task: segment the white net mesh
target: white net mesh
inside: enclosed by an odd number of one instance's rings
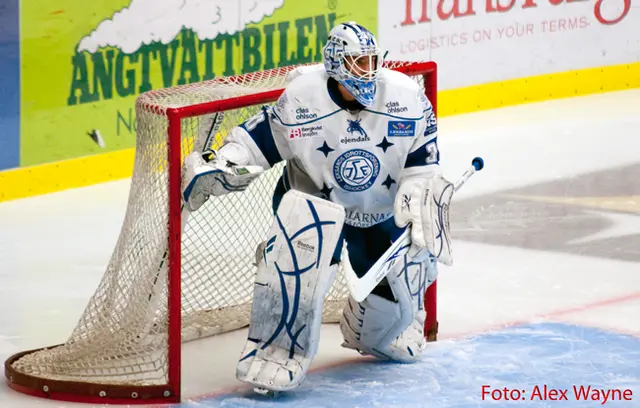
[[[168,230],[168,142],[166,109],[187,106],[284,87],[286,74],[292,66],[233,78],[221,78],[201,83],[149,92],[140,96],[137,102],[137,140],[135,166],[126,216],[117,245],[101,282],[70,338],[61,346],[28,354],[13,362],[12,368],[17,372],[40,378],[104,384],[157,385],[167,384],[168,363],[167,254]],[[211,199],[200,210],[189,217],[182,236],[182,340],[187,341],[236,329],[248,325],[254,277],[254,256],[257,245],[263,241],[272,221],[271,198],[275,184],[282,172],[282,165],[278,165],[264,174],[244,192]],[[337,281],[325,300],[324,322],[337,322],[347,293],[342,274],[338,273]],[[215,147],[232,128],[260,110],[260,103],[225,112]],[[182,158],[191,152],[202,115],[181,120]],[[395,62],[394,68],[412,65]],[[422,82],[422,76],[416,74],[415,79]]]

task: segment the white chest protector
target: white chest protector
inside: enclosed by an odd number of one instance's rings
[[[363,110],[351,112],[340,107],[332,98],[327,88],[328,77],[321,66],[307,67],[292,80],[274,107],[244,123],[241,131],[233,132],[226,140],[243,144],[251,153],[253,163],[268,168],[278,159],[296,162],[292,167],[304,173],[323,197],[346,208],[346,224],[358,227],[368,227],[392,218],[394,197],[402,177],[424,171],[438,164],[435,116],[431,105],[416,82],[404,74],[385,69],[381,71],[375,105]],[[265,126],[257,126],[266,119],[270,132],[256,131]],[[307,189],[296,186],[295,177],[290,177],[288,182],[291,188]]]

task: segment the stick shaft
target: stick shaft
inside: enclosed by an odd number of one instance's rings
[[[410,227],[407,227],[401,236],[393,242],[387,250],[367,272],[362,278],[358,278],[354,271],[347,262],[345,266],[345,275],[349,291],[356,301],[360,301],[364,300],[386,275],[391,269],[401,251],[408,250],[411,240],[411,232]],[[475,166],[471,165],[454,185],[454,193],[458,191],[469,179],[477,171]]]

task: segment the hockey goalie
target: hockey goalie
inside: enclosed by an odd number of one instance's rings
[[[186,158],[183,171],[183,200],[189,211],[196,211],[211,197],[242,191],[265,170],[282,161],[287,164],[273,194],[274,219],[266,241],[256,249],[257,266],[248,339],[237,364],[236,377],[260,390],[284,391],[297,387],[303,380],[318,348],[324,297],[334,281],[339,264],[345,253],[351,268],[360,276],[365,273],[407,228],[411,228],[411,250],[362,302],[348,299],[340,323],[344,346],[378,358],[402,362],[416,362],[426,344],[423,333],[426,314],[423,304],[423,292],[437,278],[437,263],[452,264],[448,225],[435,208],[448,208],[452,187],[440,171],[436,120],[431,104],[415,81],[403,74],[383,68],[383,56],[372,33],[353,21],[333,27],[323,50],[324,64],[304,66],[290,72],[287,87],[273,107],[266,106],[256,115],[231,130],[218,150],[191,154]],[[213,124],[204,124],[203,129],[213,128]]]

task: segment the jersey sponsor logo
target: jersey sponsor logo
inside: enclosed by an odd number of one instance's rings
[[[425,131],[424,136],[428,136],[433,134],[437,132],[437,120],[434,112],[432,110],[431,112],[426,120],[427,126]]]
[[[289,131],[289,139],[305,139],[320,136],[320,132],[322,131],[322,125],[317,125],[315,126],[294,128]]]
[[[408,108],[405,106],[401,106],[399,102],[397,101],[391,101],[387,103],[386,102],[385,106],[387,109],[387,113],[398,113],[407,112]]]
[[[344,137],[340,139],[340,142],[344,144],[352,143],[365,142],[370,141],[370,139],[367,135],[363,136],[358,135],[360,136],[354,137]]]
[[[388,137],[410,137],[415,135],[415,123],[412,121],[388,121]]]
[[[296,120],[308,120],[317,118],[319,116],[315,113],[310,113],[308,108],[297,108],[295,114],[296,112]]]
[[[352,149],[339,156],[334,163],[333,169],[334,177],[341,188],[347,191],[356,192],[367,190],[373,185],[380,171],[380,163],[377,157],[373,154],[367,151],[360,149]]]
[[[365,130],[361,127],[361,119],[353,120],[347,119],[348,124],[347,127],[347,131],[351,136],[341,138],[340,142],[344,144],[353,143],[364,142],[371,141],[367,134]],[[359,136],[354,137],[355,132]]]
[[[391,213],[366,213],[360,212],[356,210],[350,210],[346,212],[345,223],[351,226],[358,227],[368,227],[390,219],[394,215]]]
[[[366,131],[362,128],[361,124],[361,119],[353,120],[347,119],[348,124],[347,128],[347,132],[351,134],[357,133],[363,136],[367,136],[367,135]]]

